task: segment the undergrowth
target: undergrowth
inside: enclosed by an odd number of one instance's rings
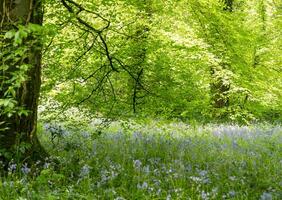
[[[251,126],[241,127],[234,125],[223,125],[191,126],[181,123],[172,123],[163,125],[153,122],[146,125],[114,124],[103,130],[102,135],[95,135],[96,131],[90,127],[84,130],[66,128],[62,125],[44,124],[40,129],[41,141],[52,157],[60,161],[60,165],[55,168],[54,164],[47,159],[40,170],[36,165],[30,166],[11,162],[8,170],[8,174],[1,177],[0,186],[0,199],[114,199],[118,200],[127,199],[211,199],[259,199],[263,200],[282,199],[282,130],[280,126]]]

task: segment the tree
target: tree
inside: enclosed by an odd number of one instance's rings
[[[40,41],[36,36],[36,32],[39,31],[42,24],[43,14],[41,1],[31,0],[14,1],[12,0],[0,0],[1,39],[1,47],[0,98],[0,105],[1,109],[0,116],[0,147],[3,151],[0,155],[3,160],[4,156],[10,155],[14,152],[13,147],[19,144],[24,144],[24,157],[38,158],[46,155],[45,152],[41,147],[36,134],[37,120],[37,111],[41,80],[41,45]]]
[[[224,10],[226,10],[232,12],[233,10],[233,0],[224,0],[224,2],[225,6],[224,4]]]
[[[226,42],[224,40],[226,39],[221,39],[223,42],[225,47],[224,48],[222,52],[218,52],[219,56],[223,60],[220,64],[220,68],[215,67],[211,67],[211,76],[212,76],[214,80],[211,84],[211,89],[213,105],[216,108],[221,108],[228,107],[229,105],[229,97],[230,83],[228,79],[228,78],[230,78],[223,75],[225,74],[220,71],[225,70],[229,68],[226,57],[228,56],[225,52],[228,47],[227,46]],[[231,12],[233,11],[233,0],[225,0],[224,3],[224,10]],[[221,35],[221,37],[226,37],[223,35]],[[216,74],[221,73],[221,75]],[[217,30],[217,28],[214,29]]]
[[[151,0],[139,3],[141,1],[134,2],[139,12],[137,13],[139,16],[139,22],[135,23],[135,31],[134,35],[127,40],[132,40],[130,47],[131,52],[129,55],[131,58],[129,65],[131,69],[131,73],[136,75],[136,79],[129,78],[128,85],[129,89],[129,93],[132,93],[131,97],[132,99],[131,101],[133,113],[137,113],[137,110],[143,102],[142,101],[146,96],[146,92],[142,86],[143,79],[147,69],[148,69],[147,63],[146,63],[148,51],[148,40],[150,29],[150,24],[152,20],[152,1]]]
[[[59,30],[45,54],[43,63],[48,65],[43,71],[43,77],[52,81],[43,82],[43,90],[48,98],[48,92],[59,85],[65,88],[52,97],[53,99],[63,104],[64,110],[73,107],[87,108],[94,114],[102,115],[111,118],[126,112],[128,115],[132,115],[132,111],[136,110],[140,111],[140,103],[143,103],[144,97],[148,92],[144,85],[144,77],[146,70],[147,41],[150,23],[149,17],[150,13],[149,9],[150,3],[137,1],[112,1],[111,4],[101,1],[101,2],[61,0],[62,6],[53,6],[45,12],[45,25],[52,24],[54,20],[60,21],[54,26]],[[65,54],[66,51],[70,53]]]
[[[200,30],[199,34],[210,47],[208,50],[211,52],[215,61],[217,58],[217,61],[211,63],[209,69],[211,78],[210,89],[211,102],[212,106],[218,110],[219,109],[223,109],[229,106],[229,93],[231,85],[230,80],[230,74],[232,73],[230,70],[231,67],[230,56],[233,56],[231,51],[232,45],[230,39],[232,36],[232,30],[230,30],[227,23],[231,23],[230,19],[225,19],[225,12],[232,12],[233,8],[233,0],[224,0],[223,3],[223,10],[218,9],[213,12],[206,12],[207,6],[206,4],[203,5],[199,2],[194,3],[193,8],[198,10],[200,12],[193,11],[194,14],[200,26],[196,28]],[[215,2],[211,2],[212,5]],[[215,7],[217,6],[211,5]]]

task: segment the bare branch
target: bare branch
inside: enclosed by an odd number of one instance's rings
[[[112,71],[108,71],[101,79],[98,83],[98,85],[94,88],[92,90],[90,94],[85,98],[81,100],[78,104],[79,105],[83,103],[92,97],[95,92],[100,88],[101,88],[104,82],[104,81],[107,77]]]
[[[105,52],[108,59],[110,65],[113,71],[119,72],[118,71],[114,66],[112,58],[109,52],[108,46],[105,40],[102,36],[101,33],[98,34],[100,39],[101,40],[104,47]]]
[[[132,96],[133,100],[133,103],[132,101],[133,105],[132,105],[133,107],[133,112],[136,113],[137,99],[138,98],[137,95],[137,89],[138,85],[141,85],[140,82],[141,77],[143,73],[143,68],[138,72],[137,77],[134,88],[133,97]]]
[[[101,70],[101,69],[105,67],[105,65],[102,65],[101,67],[96,70],[91,74],[87,77],[82,79],[84,79],[84,83],[85,82],[89,79],[95,76],[97,72]]]

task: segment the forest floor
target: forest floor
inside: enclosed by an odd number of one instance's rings
[[[83,132],[56,127],[50,124],[44,124],[45,129],[41,128],[41,140],[43,144],[53,157],[60,161],[60,165],[55,169],[54,164],[47,159],[44,164],[44,169],[40,171],[34,166],[30,167],[24,164],[11,163],[8,175],[0,179],[0,199],[113,199],[117,200],[128,199],[190,199],[194,200],[203,199],[258,199],[263,200],[282,199],[282,127],[270,125],[242,126],[232,125],[220,125],[192,126],[182,123],[159,124],[155,122],[146,125],[116,124],[108,127],[98,136],[92,133],[91,129]],[[61,132],[55,134],[56,130]]]

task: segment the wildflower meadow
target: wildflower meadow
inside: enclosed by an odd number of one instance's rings
[[[107,127],[100,136],[93,134],[90,126],[87,131],[81,132],[67,130],[63,125],[49,124],[40,126],[41,136],[44,146],[50,153],[51,157],[46,159],[43,165],[35,162],[31,167],[24,163],[11,162],[7,174],[1,177],[0,188],[0,199],[113,199],[117,200],[128,199],[192,199],[206,200],[211,199],[238,199],[279,200],[282,196],[282,127],[267,125],[246,126],[230,125],[217,125],[193,126],[183,123],[177,123],[163,124],[155,121],[145,125],[116,123]],[[54,163],[55,159],[60,160],[59,164]]]

